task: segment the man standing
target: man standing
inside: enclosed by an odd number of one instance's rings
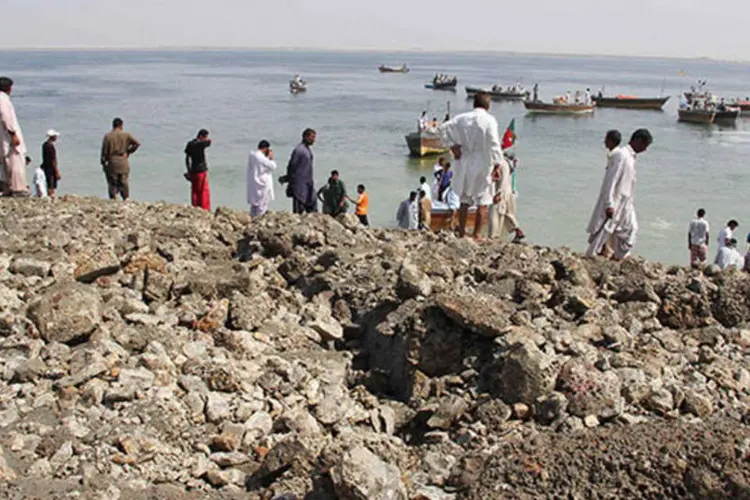
[[[419,191],[424,191],[426,196],[428,200],[432,201],[431,189],[427,181],[426,177],[422,176],[421,178],[420,176],[420,182]]]
[[[129,133],[123,130],[123,119],[115,118],[112,124],[113,130],[104,136],[102,143],[101,158],[101,163],[107,180],[109,197],[113,200],[117,198],[118,194],[126,201],[129,197],[129,179],[130,169],[129,158],[140,147],[140,143]]]
[[[474,110],[460,115],[439,127],[438,131],[444,144],[450,146],[456,160],[455,172],[452,181],[454,190],[460,198],[459,225],[459,235],[464,237],[469,207],[473,205],[477,206],[474,238],[480,238],[487,217],[488,206],[492,204],[491,181],[492,171],[499,166],[502,160],[502,152],[496,119],[489,114],[490,98],[487,93],[481,92],[474,97]]]
[[[267,140],[261,140],[256,151],[251,153],[248,161],[247,174],[247,201],[251,208],[249,213],[253,217],[257,217],[267,213],[270,202],[274,199],[273,179],[272,174],[278,166],[274,160],[274,154]]]
[[[697,218],[692,221],[689,226],[688,238],[690,255],[690,262],[692,267],[700,267],[706,264],[707,258],[707,252],[709,240],[709,224],[704,218],[706,212],[702,208],[697,211]]]
[[[634,131],[628,146],[617,149],[611,155],[597,204],[592,215],[587,231],[590,235],[587,256],[599,255],[610,238],[613,238],[614,254],[615,260],[621,260],[629,256],[635,243],[638,229],[634,200],[636,177],[636,155],[645,151],[652,142],[652,136],[646,128]]]
[[[397,212],[396,218],[398,222],[399,228],[403,229],[414,230],[418,228],[419,210],[416,191],[412,191],[410,194],[408,199],[402,201]]]
[[[431,230],[431,210],[432,206],[431,201],[426,190],[422,189],[419,193],[419,223],[418,228],[424,230]]]
[[[307,128],[303,133],[302,142],[293,150],[287,169],[287,174],[284,178],[288,184],[286,192],[287,196],[293,198],[293,204],[292,209],[294,214],[317,212],[316,192],[314,186],[313,157],[311,146],[315,143],[316,137],[316,132],[312,129]]]
[[[317,195],[323,206],[323,212],[334,217],[346,212],[346,200],[347,196],[344,183],[340,179],[338,170],[333,170],[329,178],[327,185],[322,188],[318,191]]]
[[[357,188],[358,196],[356,200],[350,199],[356,206],[355,214],[361,223],[365,226],[369,226],[368,212],[369,208],[369,197],[363,184],[359,184]]]
[[[210,147],[212,142],[209,138],[209,132],[205,129],[201,129],[198,133],[195,139],[190,140],[186,145],[185,150],[185,163],[187,171],[185,175],[186,179],[191,182],[191,203],[193,207],[199,207],[210,212],[210,192],[207,174],[208,169],[205,152],[206,148]]]
[[[55,144],[60,133],[52,129],[47,132],[47,137],[42,146],[42,162],[41,167],[45,175],[47,186],[47,192],[50,197],[54,197],[58,182],[61,178],[58,167],[57,154]]]
[[[739,226],[738,222],[733,219],[728,222],[726,227],[719,233],[718,240],[718,247],[719,249],[727,245],[734,237],[734,232]]]
[[[0,165],[3,176],[3,191],[4,195],[21,196],[28,195],[26,176],[26,148],[21,128],[16,115],[14,107],[10,99],[13,85],[13,81],[6,77],[0,77],[0,129],[0,151],[2,155],[0,159]]]
[[[488,236],[491,238],[498,238],[507,233],[514,233],[513,242],[520,242],[525,236],[523,232],[520,228],[516,216],[516,207],[515,196],[512,185],[512,176],[509,163],[504,157],[501,162],[500,168],[493,173],[493,204],[490,210],[489,219]]]

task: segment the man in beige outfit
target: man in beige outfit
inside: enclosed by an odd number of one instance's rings
[[[14,107],[10,99],[13,83],[12,79],[5,77],[0,77],[0,161],[1,179],[3,183],[3,194],[7,196],[25,196],[29,194],[26,178],[26,148],[20,125],[17,119]]]
[[[525,237],[523,232],[520,228],[516,216],[516,206],[515,195],[512,188],[512,177],[509,163],[507,158],[503,157],[498,168],[493,171],[492,181],[493,195],[493,203],[490,209],[488,235],[491,238],[502,238],[505,233],[514,233],[513,242],[519,242]]]

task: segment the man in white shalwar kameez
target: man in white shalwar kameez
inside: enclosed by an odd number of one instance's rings
[[[10,99],[13,83],[10,78],[0,77],[0,166],[3,170],[4,195],[23,195],[28,194],[26,178],[26,149],[20,125],[17,119],[14,107]]]
[[[502,162],[503,157],[496,118],[489,114],[490,98],[487,93],[481,92],[475,95],[473,111],[459,115],[438,127],[438,131],[444,145],[450,147],[456,159],[452,181],[452,188],[460,198],[459,223],[459,235],[464,237],[469,206],[477,206],[474,237],[479,238],[487,218],[488,207],[493,202],[492,183],[492,173]]]
[[[636,155],[645,151],[653,141],[649,130],[640,129],[634,132],[628,145],[612,151],[598,200],[587,229],[590,236],[587,256],[599,255],[611,237],[614,248],[614,260],[621,260],[629,256],[636,241],[638,225],[634,203],[636,176]]]
[[[524,232],[520,229],[516,214],[516,201],[512,186],[512,175],[509,163],[506,158],[502,158],[500,166],[493,174],[493,203],[489,211],[489,221],[488,234],[489,238],[500,238],[509,233],[514,233],[514,243],[524,238]]]
[[[251,153],[248,161],[247,174],[247,201],[251,208],[249,213],[253,217],[257,217],[267,213],[270,202],[274,199],[273,177],[272,173],[276,170],[277,166],[274,160],[274,155],[267,140],[261,140],[257,150]]]

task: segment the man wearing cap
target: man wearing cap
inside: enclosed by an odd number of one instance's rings
[[[195,139],[188,142],[185,148],[185,161],[187,172],[185,176],[191,183],[191,196],[192,206],[201,208],[210,211],[210,193],[207,175],[208,168],[205,153],[206,148],[210,147],[211,143],[208,130],[202,128],[198,133]]]
[[[54,197],[58,182],[61,178],[58,168],[57,155],[55,143],[60,134],[56,130],[52,129],[47,132],[47,137],[42,146],[42,161],[41,168],[45,175],[47,188],[46,190],[49,197]]]
[[[101,163],[107,180],[109,197],[113,200],[117,198],[118,194],[126,201],[129,197],[129,179],[130,169],[129,158],[140,147],[140,143],[129,133],[123,130],[124,121],[116,117],[112,122],[113,130],[104,136],[101,153]]]
[[[0,76],[0,171],[2,171],[3,195],[23,196],[28,195],[26,176],[26,148],[20,126],[17,119],[14,107],[10,99],[13,83],[12,79]]]

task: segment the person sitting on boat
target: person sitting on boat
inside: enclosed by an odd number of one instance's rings
[[[570,104],[571,102],[571,92],[569,91],[567,91],[564,97],[564,103],[566,104]]]
[[[574,101],[576,105],[581,104],[581,91],[579,90],[577,90],[575,94]]]
[[[723,112],[727,110],[727,109],[724,98],[721,98],[719,103],[717,109],[719,112]]]
[[[453,174],[451,170],[451,162],[446,162],[444,166],[443,170],[439,177],[438,201],[444,201],[445,193],[448,188],[450,188],[452,180]]]
[[[591,93],[590,88],[588,88],[585,90],[584,97],[584,104],[586,105],[590,105],[591,103]]]
[[[419,121],[419,128],[420,132],[424,132],[427,129],[428,125],[427,112],[425,109],[420,116]]]

